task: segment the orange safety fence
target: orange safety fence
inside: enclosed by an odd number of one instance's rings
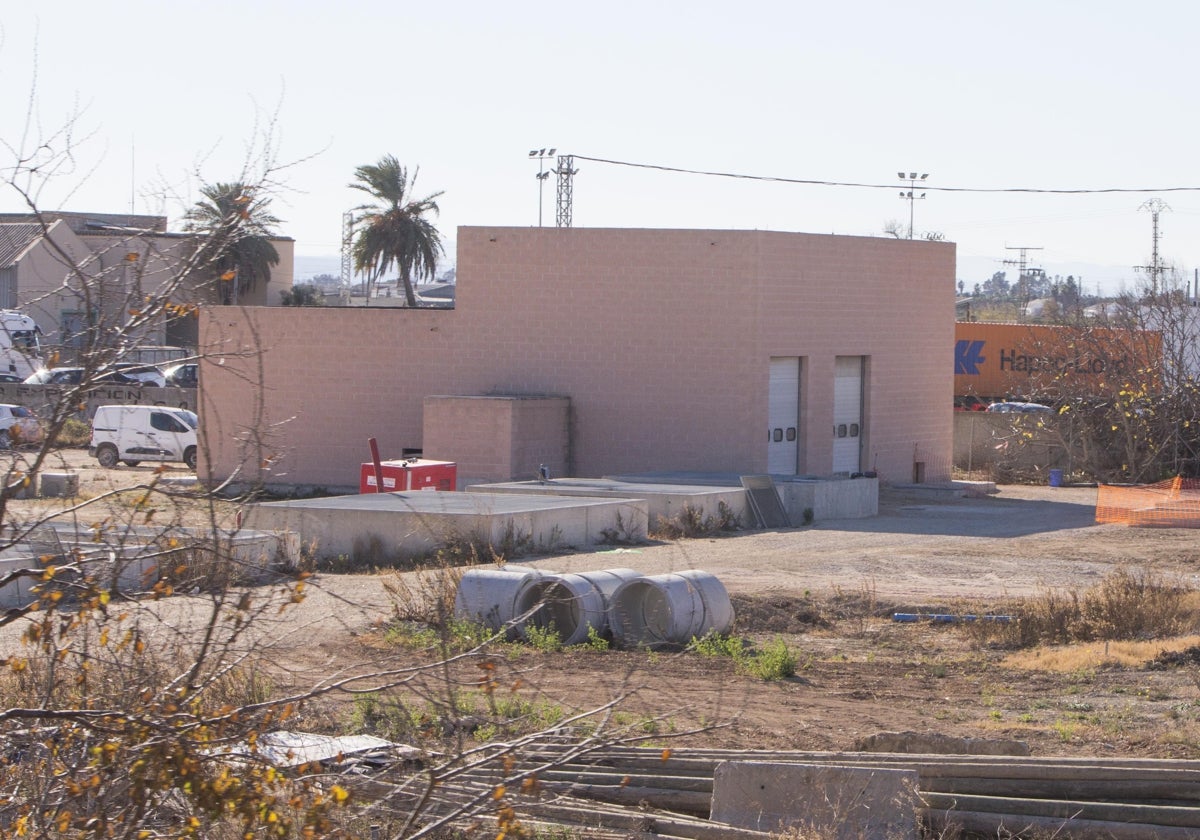
[[[1098,485],[1096,523],[1114,523],[1135,526],[1184,527],[1200,528],[1200,479],[1177,478],[1150,485],[1130,486]]]

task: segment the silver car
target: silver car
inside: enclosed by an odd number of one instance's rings
[[[1026,402],[1011,401],[993,403],[986,408],[986,412],[993,413],[1050,413],[1054,410],[1049,406],[1042,404],[1030,402]]]
[[[27,407],[11,404],[0,404],[0,449],[9,449],[21,444],[33,444],[40,443],[43,438],[43,431],[39,420],[35,412]]]

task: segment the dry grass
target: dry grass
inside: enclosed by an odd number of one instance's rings
[[[1141,668],[1164,653],[1181,652],[1200,646],[1200,635],[1189,635],[1180,637],[1147,641],[1116,641],[1094,642],[1065,646],[1037,647],[1008,655],[1000,663],[1002,667],[1017,669],[1070,673],[1107,667]]]
[[[969,630],[978,643],[1015,648],[1097,642],[1130,641],[1171,638],[1192,633],[1200,626],[1200,594],[1187,582],[1162,576],[1149,571],[1119,568],[1094,586],[1083,591],[1050,589],[1014,605],[1012,612],[1015,620],[1007,623],[982,623]]]

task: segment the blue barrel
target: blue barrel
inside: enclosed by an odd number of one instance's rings
[[[1061,469],[1049,469],[1049,487],[1062,487],[1063,472]]]

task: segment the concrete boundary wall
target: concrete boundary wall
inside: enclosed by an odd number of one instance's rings
[[[196,389],[122,386],[106,386],[92,389],[84,397],[85,408],[79,412],[80,419],[88,420],[100,405],[158,405],[183,408],[195,411],[197,407],[198,394]],[[0,383],[0,403],[21,405],[31,409],[42,416],[46,416],[53,406],[60,402],[67,387],[55,385],[27,385],[20,383]]]

